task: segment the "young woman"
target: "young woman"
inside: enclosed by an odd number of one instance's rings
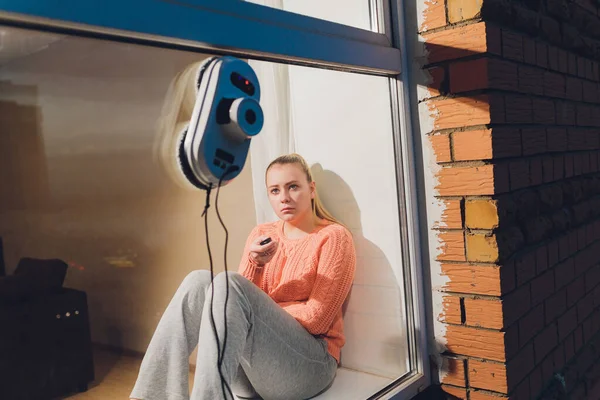
[[[316,188],[306,161],[296,153],[276,158],[266,170],[266,183],[270,203],[280,220],[255,227],[249,235],[238,271],[229,273],[229,294],[225,321],[223,310],[226,294],[226,275],[222,273],[216,276],[211,287],[209,271],[203,270],[191,272],[181,284],[161,319],[144,358],[131,398],[147,400],[171,400],[188,399],[188,358],[197,345],[198,354],[191,400],[223,399],[221,377],[218,367],[217,344],[211,323],[210,298],[214,286],[213,311],[214,323],[223,349],[223,335],[227,326],[227,342],[222,358],[222,376],[238,398],[262,398],[266,400],[301,400],[313,397],[327,389],[333,380],[340,360],[340,351],[345,342],[343,330],[342,307],[351,287],[355,272],[356,256],[351,234],[324,209],[318,198]],[[266,238],[272,239],[269,243],[263,244]]]

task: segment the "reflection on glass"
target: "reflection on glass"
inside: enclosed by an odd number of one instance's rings
[[[163,112],[171,83],[181,74],[196,74],[198,65],[207,55],[5,28],[1,28],[7,44],[0,53],[0,228],[9,274],[20,257],[60,258],[72,264],[64,285],[87,291],[93,341],[144,352],[168,301],[185,275],[195,269],[209,268],[202,216],[205,194],[182,185],[173,162],[174,135],[161,142],[156,129],[168,123]],[[229,269],[237,267],[247,235],[255,224],[271,218],[264,188],[265,164],[281,153],[297,151],[311,163],[325,206],[353,231],[358,255],[356,281],[345,309],[346,344],[343,350],[341,375],[363,384],[366,397],[407,372],[408,352],[396,182],[395,178],[390,97],[388,79],[250,60],[261,81],[265,128],[252,143],[250,160],[239,177],[222,190],[219,207],[229,229]],[[213,212],[209,217],[212,252],[222,252],[225,237]],[[183,106],[171,120],[174,133],[192,111]],[[216,257],[216,271],[222,270],[221,257]],[[181,95],[193,98],[193,91],[183,91]]]
[[[338,23],[366,30],[376,30],[371,25],[371,14],[375,12],[371,7],[372,0],[330,0],[326,1],[312,0],[246,0],[246,1],[294,13]]]

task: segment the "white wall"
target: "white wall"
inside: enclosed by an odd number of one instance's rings
[[[353,231],[358,258],[356,278],[345,315],[345,327],[347,343],[342,352],[342,362],[345,367],[393,378],[407,372],[408,349],[406,333],[405,305],[402,287],[403,271],[394,158],[389,81],[384,78],[291,66],[290,70],[292,113],[297,150],[312,165],[320,194],[326,207]]]

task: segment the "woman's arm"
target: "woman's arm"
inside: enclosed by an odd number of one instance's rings
[[[337,313],[341,308],[349,292],[353,282],[356,265],[356,257],[354,244],[350,233],[346,230],[341,228],[333,231],[322,245],[315,282],[311,294],[306,302],[294,303],[283,305],[283,308],[297,320],[313,335],[325,334],[330,327]]]
[[[238,270],[239,273],[260,287],[262,279],[263,270],[262,266],[259,266],[257,262],[253,260],[250,256],[250,247],[257,237],[261,235],[257,225],[250,233],[247,239],[242,255],[240,263]]]

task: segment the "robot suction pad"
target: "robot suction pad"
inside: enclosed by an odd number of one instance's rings
[[[264,116],[260,103],[260,86],[255,72],[246,62],[230,56],[208,58],[200,67],[197,82],[197,96],[191,119],[187,127],[182,133],[178,154],[181,170],[191,184],[201,189],[207,190],[218,185],[224,186],[239,175],[246,161],[251,139],[261,131],[264,123]]]

